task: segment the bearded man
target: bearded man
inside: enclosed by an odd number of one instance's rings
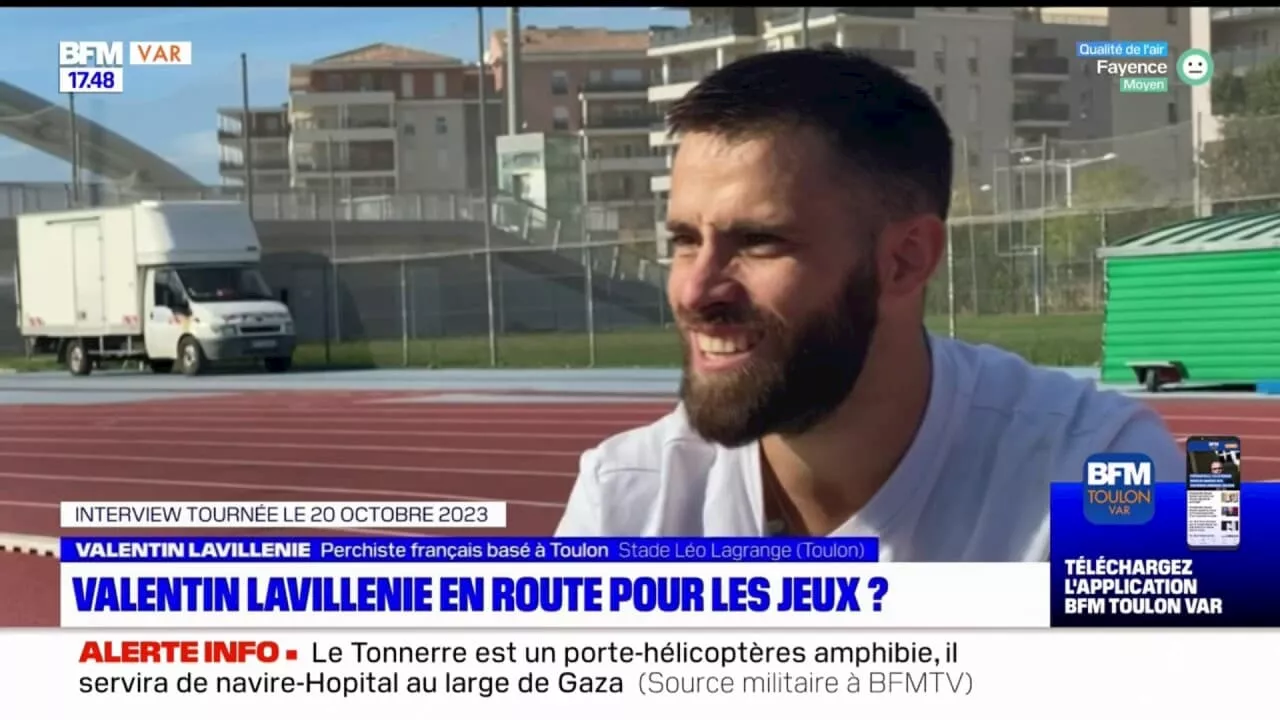
[[[1085,458],[1100,452],[1139,452],[1154,459],[1158,480],[1181,480],[1183,458],[1161,419],[1148,406],[1059,372],[1035,367],[1010,352],[929,335],[924,326],[925,288],[945,252],[954,149],[946,123],[928,96],[896,71],[857,54],[828,49],[765,53],[740,60],[709,75],[672,108],[667,120],[681,141],[672,168],[667,226],[673,250],[668,295],[686,353],[678,408],[654,424],[614,436],[586,452],[557,534],[563,536],[878,536],[882,561],[1038,561],[1048,559],[1050,482],[1080,479]]]

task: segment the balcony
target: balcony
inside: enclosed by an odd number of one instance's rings
[[[390,118],[350,118],[345,122],[341,123],[334,120],[319,118],[306,118],[298,120],[295,124],[295,130],[313,130],[336,131],[364,128],[395,128],[395,124]]]
[[[288,171],[290,166],[287,158],[279,158],[263,159],[253,158],[253,172]],[[246,163],[242,160],[224,160],[219,162],[219,168],[222,172],[237,173],[244,173]]]
[[[1024,57],[1013,57],[1011,69],[1014,76],[1051,76],[1064,78],[1069,75],[1069,60],[1064,57]]]
[[[332,138],[335,142],[396,140],[396,123],[389,118],[351,118],[344,122],[326,119],[304,118],[295,122],[293,135],[297,141],[308,142],[322,142]]]
[[[382,174],[395,173],[395,163],[393,159],[388,158],[383,160],[371,159],[339,160],[331,166],[323,159],[310,162],[299,162],[296,168],[299,173],[359,173]]]
[[[278,127],[269,129],[267,128],[259,128],[254,130],[252,136],[254,140],[273,139],[286,139],[290,132],[288,126]],[[236,130],[220,128],[218,131],[218,139],[222,141],[241,141],[245,138],[242,130]]]
[[[650,103],[675,101],[681,98],[704,77],[704,72],[685,65],[672,65],[669,70],[665,79],[661,79],[647,89],[647,98]]]
[[[824,24],[838,17],[843,17],[864,21],[889,21],[893,22],[912,21],[916,18],[916,7],[816,7],[809,10],[809,24]],[[775,9],[768,16],[768,22],[774,28],[801,23],[801,9]]]
[[[388,118],[367,118],[365,119],[349,119],[343,129],[380,128],[395,128],[395,122]]]
[[[635,189],[628,190],[618,187],[603,188],[589,187],[588,192],[588,203],[604,203],[626,205],[651,205],[654,200],[648,188],[641,188],[639,192]]]
[[[391,91],[309,91],[292,93],[290,99],[290,108],[295,111],[299,109],[319,107],[381,105],[393,105],[396,101],[395,93]]]
[[[1012,119],[1015,124],[1067,124],[1070,120],[1070,108],[1065,104],[1061,103],[1036,101],[1015,103],[1013,107]]]
[[[639,133],[647,132],[655,122],[661,122],[653,115],[605,115],[603,116],[588,116],[584,124],[584,130],[588,131],[597,130],[624,130]]]
[[[1211,21],[1249,21],[1275,17],[1280,14],[1280,8],[1274,7],[1217,7],[1211,9]]]
[[[252,167],[255,172],[264,171],[286,171],[290,168],[288,158],[268,158],[261,159],[254,157],[252,163]]]
[[[731,16],[715,22],[676,28],[672,27],[655,27],[650,29],[649,49],[666,48],[715,40],[727,40],[737,38],[755,38],[759,32],[753,8],[734,9]]]
[[[606,80],[588,81],[579,87],[579,96],[600,95],[643,95],[647,92],[649,85],[648,80],[630,81]]]
[[[666,171],[666,158],[652,155],[641,155],[628,157],[593,157],[588,160],[587,168],[588,172],[637,172],[650,173]]]
[[[1213,55],[1215,72],[1221,74],[1233,74],[1238,75],[1246,73],[1259,66],[1268,64],[1280,58],[1280,45],[1246,45],[1215,51]]]

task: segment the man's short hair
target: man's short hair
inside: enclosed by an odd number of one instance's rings
[[[929,96],[900,73],[865,56],[830,46],[819,49],[800,49],[764,53],[740,59],[707,76],[671,108],[667,118],[672,133],[703,132],[735,138],[767,134],[787,128],[809,127],[818,131],[830,141],[855,172],[881,195],[877,198],[893,215],[932,213],[945,220],[950,207],[953,166],[953,143],[945,121]]]

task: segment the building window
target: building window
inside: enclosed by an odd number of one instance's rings
[[[334,92],[341,91],[343,86],[342,76],[336,73],[330,73],[325,76],[325,86],[327,91]]]
[[[938,36],[934,54],[934,62],[936,70],[942,74],[946,74],[946,64],[947,40],[945,36]]]
[[[570,115],[568,109],[562,106],[557,106],[553,108],[553,115],[552,120],[553,130],[560,131],[566,131],[570,129]]]
[[[401,98],[414,98],[414,77],[412,73],[406,72],[401,74]]]
[[[1170,25],[1177,25],[1178,8],[1174,7],[1165,7],[1166,15],[1166,22]]]
[[[403,134],[407,137],[412,137],[416,135],[416,129],[415,125],[411,124],[405,124],[403,127]]]
[[[970,122],[975,123],[979,121],[980,115],[981,95],[980,86],[975,84],[970,87],[968,113]]]
[[[358,88],[360,92],[365,92],[374,90],[374,77],[372,73],[365,72],[359,74]]]
[[[569,84],[568,73],[564,71],[557,70],[552,72],[550,81],[551,91],[552,95],[564,95],[568,94],[568,88]]]
[[[1177,102],[1170,102],[1167,106],[1167,119],[1169,124],[1177,124],[1178,122]]]
[[[644,82],[644,71],[636,68],[617,68],[610,71],[611,79],[616,82],[623,83],[630,83],[639,84]]]
[[[448,133],[448,129],[447,118],[443,116],[437,116],[435,119],[436,133],[439,135],[444,135]]]
[[[433,89],[435,97],[440,98],[447,96],[447,78],[445,72],[436,72],[433,79],[434,85]]]
[[[970,37],[968,43],[968,53],[967,62],[970,73],[976,75],[979,71],[979,53],[980,47],[978,37]]]
[[[936,85],[933,89],[933,96],[936,103],[940,106],[945,105],[945,87],[942,85]]]

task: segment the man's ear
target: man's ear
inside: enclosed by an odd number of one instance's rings
[[[883,230],[878,247],[878,265],[881,300],[892,303],[900,299],[914,297],[926,287],[945,253],[947,238],[946,224],[939,218],[933,215],[920,215],[905,220],[888,223]]]

